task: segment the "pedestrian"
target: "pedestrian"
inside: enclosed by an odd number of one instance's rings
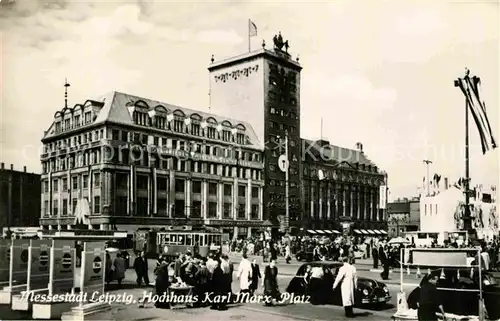
[[[158,268],[156,272],[155,289],[155,294],[161,297],[163,294],[167,293],[170,285],[169,278],[168,268],[168,264],[163,261]],[[156,300],[154,303],[156,308],[163,309],[169,309],[170,307],[168,300]]]
[[[378,269],[379,261],[379,250],[377,245],[375,245],[372,247],[372,251],[373,267],[374,269]]]
[[[225,293],[229,293],[227,294],[231,296],[227,299],[230,300],[232,297],[232,289],[233,269],[232,264],[230,264],[228,256],[226,254],[222,254],[220,260],[220,267],[223,273],[224,281],[224,285]]]
[[[256,261],[256,259],[253,259],[252,264],[252,278],[250,286],[250,292],[253,297],[254,294],[258,287],[259,279],[262,278],[260,271],[260,268]]]
[[[137,282],[138,286],[142,286],[142,282],[144,279],[145,286],[149,286],[148,266],[148,262],[144,251],[142,251],[136,258],[134,261],[134,269],[136,273],[137,277]]]
[[[106,252],[106,256],[105,273],[105,279],[108,286],[113,279],[113,269],[112,271],[113,262],[109,252]]]
[[[212,275],[211,288],[214,293],[214,299],[211,308],[213,310],[227,310],[227,302],[226,304],[227,296],[227,290],[226,279],[222,270],[220,262],[215,261],[214,267],[215,267]]]
[[[263,288],[264,286],[265,306],[269,306],[273,305],[273,300],[277,300],[279,296],[278,281],[277,282],[278,269],[276,266],[276,260],[271,260],[270,264],[266,267],[264,273],[264,278],[262,284]]]
[[[437,321],[438,319],[436,315],[438,309],[443,315],[444,320],[446,320],[445,312],[444,311],[440,296],[437,289],[436,284],[440,276],[435,274],[430,276],[427,282],[423,282],[420,288],[420,294],[418,304],[418,321]]]
[[[311,270],[310,275],[309,286],[310,300],[311,304],[316,305],[320,304],[322,303],[324,298],[322,297],[323,283],[323,279],[324,273],[323,268],[318,266],[314,266]]]
[[[387,250],[387,245],[386,247],[385,245],[380,247],[379,254],[380,260],[383,266],[383,270],[380,275],[381,275],[382,280],[388,280],[389,276],[390,260]]]
[[[343,258],[343,266],[339,270],[333,286],[334,291],[341,282],[341,288],[342,304],[345,310],[346,317],[351,318],[355,316],[353,312],[354,299],[354,295],[357,288],[357,276],[355,267],[349,263],[349,259],[346,257]]]
[[[237,278],[239,279],[240,285],[240,293],[245,293],[250,292],[250,286],[252,278],[252,273],[253,271],[252,266],[249,260],[248,259],[246,252],[244,252],[242,256],[242,260],[240,262],[237,274]]]
[[[292,259],[291,255],[291,251],[290,244],[288,243],[285,248],[285,259],[287,264],[290,264],[291,259]]]
[[[122,254],[118,253],[113,263],[114,269],[114,276],[118,283],[119,288],[121,288],[122,282],[122,281],[125,277],[126,265],[124,258],[123,259]]]

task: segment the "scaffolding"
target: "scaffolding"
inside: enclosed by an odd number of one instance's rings
[[[417,268],[417,277],[420,273],[420,268],[427,268],[429,274],[431,268],[442,269],[441,276],[444,272],[444,268],[471,269],[471,274],[477,267],[478,271],[478,277],[479,289],[473,289],[445,288],[440,287],[436,288],[440,291],[475,292],[479,292],[478,311],[478,317],[480,321],[485,321],[483,294],[483,280],[481,258],[481,250],[477,248],[464,248],[460,249],[450,248],[401,248],[400,253],[400,294],[398,295],[397,310],[396,315],[392,318],[402,320],[406,318],[397,315],[408,310],[406,295],[404,291],[404,286],[409,284],[404,282],[404,272],[406,266],[407,272],[412,267]],[[476,253],[474,258],[477,261],[475,265],[467,264],[467,259],[470,253]],[[415,253],[423,253],[423,255],[418,255],[415,261]]]

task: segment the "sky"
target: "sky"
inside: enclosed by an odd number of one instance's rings
[[[53,114],[64,107],[64,79],[68,77],[70,106],[115,90],[208,112],[208,67],[212,53],[217,60],[247,52],[248,18],[256,24],[258,36],[252,38],[252,48],[258,49],[264,38],[269,45],[279,30],[290,45],[289,51],[294,58],[298,55],[303,68],[301,76],[301,137],[313,139],[323,137],[335,145],[354,148],[356,142],[362,142],[366,155],[388,173],[390,198],[414,196],[425,174],[424,159],[433,160],[431,172],[455,180],[464,173],[464,98],[460,90],[454,87],[454,79],[464,76],[466,66],[482,80],[482,95],[495,136],[499,141],[499,3],[495,1],[392,1],[364,0],[308,2],[281,1],[265,2],[236,1],[224,2],[116,1],[2,0],[0,4],[1,70],[0,103],[1,121],[0,160],[17,168],[27,165],[29,171],[40,172],[40,140],[53,121]],[[473,183],[499,184],[499,158],[498,149],[483,156],[477,131],[471,119],[471,175]]]

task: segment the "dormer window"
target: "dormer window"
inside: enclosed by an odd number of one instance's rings
[[[70,119],[65,119],[64,124],[64,128],[65,130],[69,130],[70,128]]]
[[[216,129],[212,127],[208,127],[207,130],[207,137],[211,139],[216,139]]]
[[[193,135],[200,136],[200,125],[198,124],[191,124],[191,134]]]
[[[87,112],[84,114],[85,124],[87,124],[91,122],[91,112],[89,112],[91,111]]]
[[[75,126],[79,126],[80,124],[80,115],[76,115],[75,117],[74,115],[74,124]]]
[[[166,122],[166,118],[165,117],[157,116],[155,118],[155,127],[160,129],[164,129],[165,127]]]
[[[227,130],[223,130],[223,140],[226,141],[230,141],[231,139],[231,132]]]
[[[55,125],[55,132],[58,133],[61,131],[61,124],[60,122],[56,122]]]
[[[143,126],[147,126],[148,124],[148,114],[136,111],[135,113],[134,111],[134,122],[139,125]]]
[[[245,144],[245,135],[241,133],[237,133],[236,136],[236,140],[238,144]]]
[[[174,131],[178,132],[182,132],[183,126],[183,121],[178,119],[175,119],[174,122]]]

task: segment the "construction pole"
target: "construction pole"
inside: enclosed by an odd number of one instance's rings
[[[429,196],[430,194],[430,164],[432,164],[432,161],[428,160],[423,160],[423,164],[424,162],[426,165],[426,196]]]

